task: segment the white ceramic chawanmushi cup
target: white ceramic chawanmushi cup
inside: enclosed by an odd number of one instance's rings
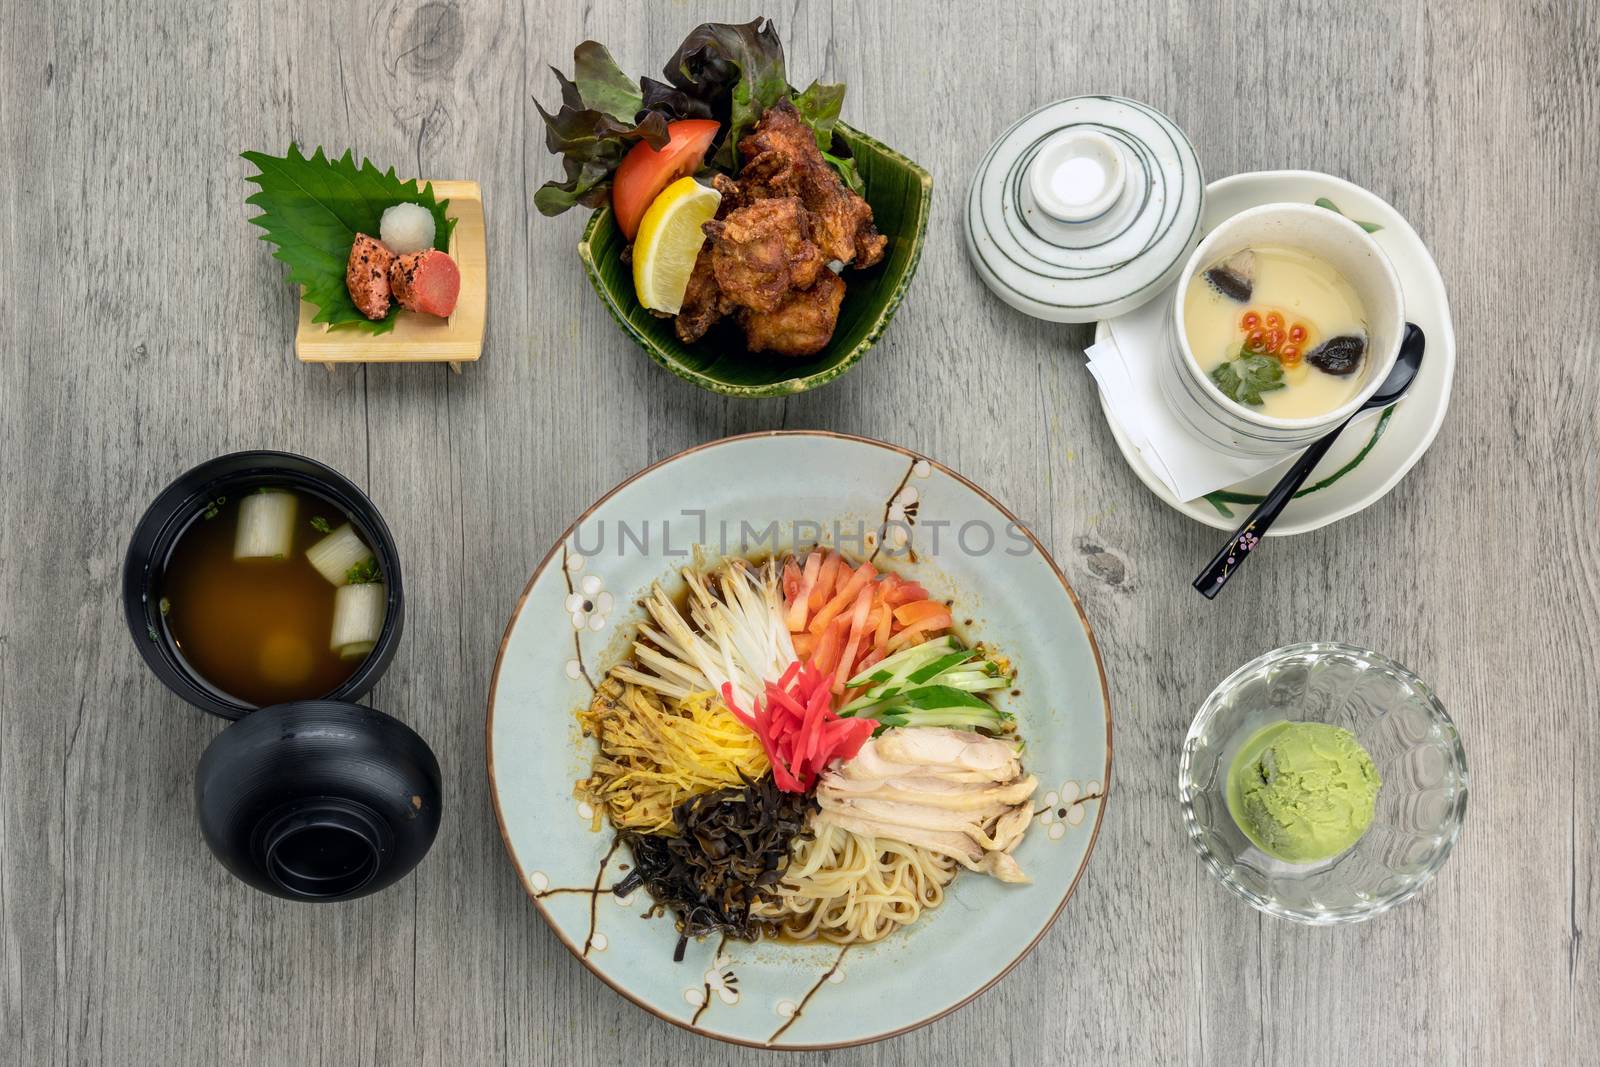
[[[1197,246],[1179,276],[1169,309],[1168,372],[1159,376],[1166,398],[1176,415],[1198,433],[1226,451],[1247,456],[1284,455],[1304,448],[1346,420],[1377,390],[1393,366],[1403,334],[1404,314],[1401,286],[1391,262],[1367,232],[1337,212],[1316,205],[1287,203],[1261,205],[1226,219]],[[1248,248],[1265,245],[1297,248],[1323,260],[1345,277],[1360,299],[1367,315],[1368,343],[1360,390],[1344,404],[1319,416],[1294,419],[1269,417],[1224,395],[1200,367],[1188,344],[1184,314],[1185,297],[1196,276],[1207,265]]]

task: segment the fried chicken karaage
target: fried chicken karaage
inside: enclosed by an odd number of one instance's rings
[[[700,340],[718,320],[733,310],[732,306],[724,301],[712,265],[712,251],[709,244],[701,249],[694,266],[675,324],[676,333],[684,343],[689,344]]]
[[[873,227],[871,206],[847,188],[833,168],[822,158],[814,135],[787,98],[765,112],[759,124],[738,144],[743,163],[739,181],[746,194],[753,197],[797,196],[812,216],[814,239],[829,260],[862,268],[877,264],[882,258],[887,240]]]
[[[887,241],[873,226],[871,206],[847,187],[819,152],[814,135],[787,99],[770,108],[738,146],[743,162],[738,181],[717,174],[712,184],[723,197],[715,219],[702,227],[709,239],[697,258],[674,328],[685,344],[697,341],[722,317],[735,314],[750,350],[806,357],[824,349],[833,335],[846,286],[836,272],[846,266],[868,267],[882,261]]]
[[[748,348],[753,352],[768,351],[787,356],[810,356],[825,347],[833,334],[846,287],[844,281],[831,270],[824,270],[810,289],[791,291],[775,309],[763,313],[741,308],[737,318],[744,331]]]
[[[798,197],[758,199],[733,211],[724,219],[706,223],[703,230],[710,239],[714,274],[724,298],[736,305],[756,311],[772,311],[780,305],[789,291],[809,288],[825,268],[824,256],[812,240],[809,215]]]

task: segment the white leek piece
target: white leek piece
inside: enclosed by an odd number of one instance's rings
[[[291,493],[279,491],[266,491],[248,494],[240,500],[234,554],[234,559],[270,558],[287,559],[292,549],[294,525],[297,508],[297,497]]]
[[[340,586],[335,595],[330,649],[343,657],[357,646],[366,645],[369,651],[381,632],[386,614],[387,593],[386,584],[375,582]],[[363,653],[351,652],[356,656]]]
[[[335,586],[343,586],[349,583],[349,571],[373,558],[373,553],[355,532],[351,524],[345,523],[306,550],[307,561],[328,581]]]
[[[626,665],[613,668],[611,675],[676,699],[702,690],[720,694],[724,683],[732,684],[734,702],[748,709],[767,681],[775,681],[796,657],[785,619],[778,573],[772,562],[758,569],[741,560],[732,561],[720,571],[720,599],[694,570],[683,571],[690,589],[689,620],[685,619],[658,583],[644,605],[659,629],[642,624],[639,632],[657,647],[639,641],[633,648],[645,672]]]

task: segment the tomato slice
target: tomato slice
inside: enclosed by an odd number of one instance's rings
[[[634,239],[643,216],[652,202],[671,182],[694,173],[699,169],[719,127],[717,121],[706,119],[685,119],[668,123],[669,142],[659,150],[642,141],[634,145],[617,168],[613,180],[611,200],[619,228],[629,242]]]

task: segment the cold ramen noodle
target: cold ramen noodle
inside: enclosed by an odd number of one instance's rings
[[[1313,418],[1338,408],[1361,391],[1368,333],[1365,311],[1352,285],[1328,264],[1298,249],[1261,245],[1210,263],[1191,280],[1184,298],[1185,335],[1196,362],[1224,395],[1269,417]]]
[[[578,720],[599,745],[589,775],[574,788],[617,833],[634,857],[630,871],[612,890],[623,897],[642,885],[654,900],[652,911],[676,916],[679,960],[689,938],[715,933],[748,941],[770,936],[849,943],[878,941],[940,904],[950,883],[965,870],[1015,884],[1028,880],[1013,854],[1030,824],[1036,779],[1025,771],[1016,723],[989,698],[1014,683],[1011,663],[983,645],[967,646],[954,635],[952,608],[902,576],[821,549],[756,564],[741,558],[685,569],[686,599],[677,602],[658,584],[643,603],[647,613],[626,660],[615,664]]]

